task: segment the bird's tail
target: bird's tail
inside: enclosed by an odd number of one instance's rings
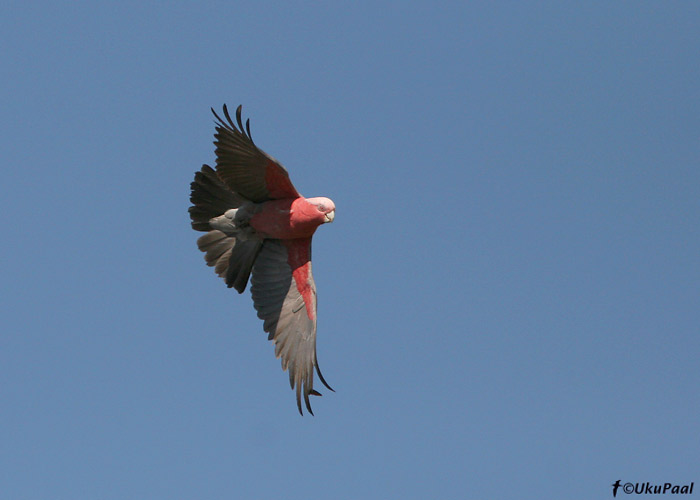
[[[247,200],[230,190],[226,186],[219,178],[215,171],[207,165],[203,165],[202,169],[195,174],[194,180],[191,184],[191,192],[190,199],[192,206],[188,209],[191,219],[192,228],[199,231],[208,231],[212,229],[209,225],[209,220],[224,213],[229,209],[237,208]]]
[[[216,273],[225,280],[227,285],[234,288],[240,293],[244,291],[250,276],[253,265],[262,245],[262,240],[258,238],[238,238],[232,234],[227,234],[211,227],[209,221],[214,218],[220,216],[230,209],[237,208],[248,200],[228,189],[211,167],[204,165],[200,171],[195,174],[195,178],[191,185],[191,194],[190,199],[193,205],[189,209],[193,229],[200,231],[208,231],[197,242],[199,249],[204,252],[207,265],[214,267]]]

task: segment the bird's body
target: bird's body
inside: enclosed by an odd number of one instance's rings
[[[333,212],[335,207],[329,199],[325,198],[306,199],[302,197],[294,199],[287,199],[275,200],[263,203],[259,211],[251,218],[250,223],[257,233],[269,238],[275,238],[288,240],[311,237],[321,223],[332,221],[333,216],[326,215]],[[323,209],[319,210],[319,204],[313,204],[314,200],[321,200]]]
[[[300,413],[302,391],[308,412],[312,413],[308,395],[321,395],[313,389],[313,372],[315,368],[323,384],[330,388],[321,375],[316,357],[316,289],[311,270],[311,238],[320,224],[333,221],[335,206],[329,198],[304,198],[294,188],[285,169],[275,160],[257,148],[252,140],[248,122],[244,131],[240,117],[241,107],[237,110],[238,129],[233,123],[224,105],[225,122],[214,112],[218,120],[215,138],[217,161],[216,171],[205,164],[196,174],[192,187],[190,214],[193,228],[207,233],[198,240],[198,246],[205,254],[205,260],[227,284],[242,294],[252,273],[251,291],[258,316],[264,320],[264,329],[275,343],[275,355],[282,358],[282,368],[290,371],[290,385],[296,389],[297,403]]]

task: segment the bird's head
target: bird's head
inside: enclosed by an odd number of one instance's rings
[[[323,215],[323,223],[333,222],[335,213],[335,206],[332,200],[328,198],[322,197],[308,198],[307,201],[312,205],[313,205],[319,214]]]

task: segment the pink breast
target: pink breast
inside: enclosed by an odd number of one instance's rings
[[[261,211],[251,218],[251,225],[258,233],[262,233],[264,237],[283,239],[309,238],[323,220],[322,213],[319,219],[317,209],[302,197],[294,199],[273,200],[264,203]]]

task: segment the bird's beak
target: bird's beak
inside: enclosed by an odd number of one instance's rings
[[[324,215],[324,223],[328,223],[333,222],[335,214],[335,212],[333,209],[332,211]]]

